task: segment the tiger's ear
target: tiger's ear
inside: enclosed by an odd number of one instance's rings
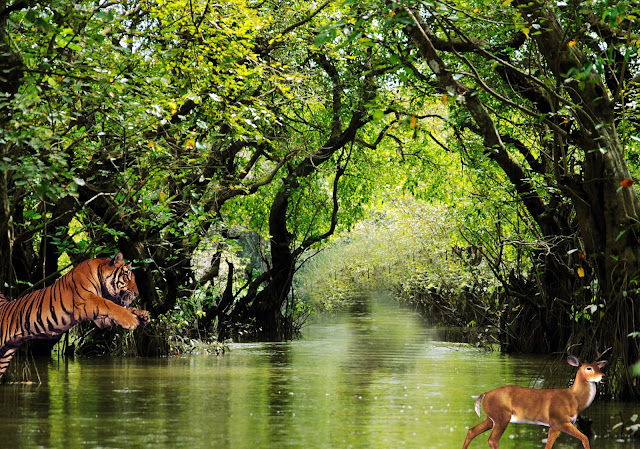
[[[113,266],[114,265],[119,264],[123,262],[123,256],[122,252],[118,252],[115,257],[111,260],[110,264]]]

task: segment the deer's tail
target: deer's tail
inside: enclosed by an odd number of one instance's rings
[[[475,403],[475,410],[478,416],[481,417],[481,406],[485,393],[482,393],[477,399]]]

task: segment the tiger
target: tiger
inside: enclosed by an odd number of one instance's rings
[[[33,339],[51,339],[59,336],[81,321],[92,321],[102,329],[117,324],[126,329],[132,329],[150,322],[149,311],[129,307],[138,294],[138,290],[130,263],[125,263],[123,253],[119,252],[114,258],[96,258],[83,261],[48,287],[29,293],[13,302],[0,293],[0,380],[4,374],[18,348],[23,342]]]

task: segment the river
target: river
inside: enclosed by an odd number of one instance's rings
[[[154,359],[136,358],[78,358],[66,362],[46,361],[38,366],[43,383],[0,385],[0,448],[174,448],[269,449],[288,448],[321,449],[452,448],[462,447],[467,429],[480,421],[472,408],[477,394],[507,383],[529,386],[565,386],[575,370],[564,363],[527,357],[512,357],[442,340],[439,330],[427,327],[417,315],[382,296],[356,302],[339,316],[321,319],[305,328],[301,340],[279,343],[232,344],[224,355],[196,354]],[[598,436],[590,442],[593,449],[629,448],[640,449],[640,442],[619,441],[608,435],[621,416],[628,420],[638,409],[637,404],[622,404],[596,399],[585,414],[593,419],[593,430]],[[510,424],[500,443],[501,449],[543,448],[546,427]],[[577,440],[562,434],[553,448],[581,448]],[[469,449],[487,448],[488,432],[474,439]]]

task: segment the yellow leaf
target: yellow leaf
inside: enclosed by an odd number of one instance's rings
[[[155,144],[154,141],[150,140],[148,143],[149,148],[154,148]]]
[[[571,48],[576,45],[577,42],[576,39],[572,39],[568,44],[569,48]]]
[[[529,36],[530,28],[526,27],[526,28],[521,29],[521,32],[525,35],[526,39],[529,39]]]
[[[164,192],[160,192],[159,197],[160,201],[164,203],[165,201],[165,196]]]
[[[410,127],[411,129],[415,129],[417,124],[417,119],[416,117],[412,115],[410,119]]]
[[[585,276],[585,272],[584,268],[580,267],[577,269],[577,273],[580,278],[583,278]]]
[[[447,103],[447,98],[448,98],[446,93],[445,92],[442,96],[442,100],[441,98],[442,104],[446,105]]]
[[[510,5],[511,4],[513,0],[504,0],[503,4],[502,2],[502,7],[506,7]]]

